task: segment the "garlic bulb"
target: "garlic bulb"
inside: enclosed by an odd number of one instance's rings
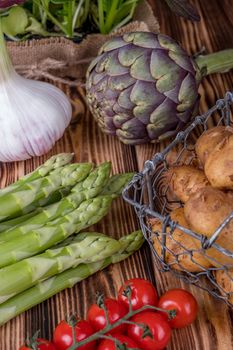
[[[72,109],[69,100],[63,92],[51,84],[46,83],[23,78],[16,73],[11,63],[6,47],[0,19],[0,160],[5,162],[23,160],[46,153],[52,148],[54,144],[63,134],[65,129],[69,124],[72,114]]]

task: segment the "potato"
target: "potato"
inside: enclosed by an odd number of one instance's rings
[[[229,293],[227,296],[227,301],[233,305],[233,268],[226,271],[221,270],[215,271],[214,275],[216,280],[216,281],[218,284],[222,289],[222,290],[220,289],[221,294],[225,297],[225,293]]]
[[[207,268],[211,266],[210,262],[203,256],[201,252],[194,252],[191,259],[191,254],[187,250],[191,250],[195,249],[195,244],[194,239],[180,230],[175,228],[171,238],[170,234],[166,236],[166,246],[169,250],[166,250],[165,257],[166,263],[171,264],[173,269],[180,270],[185,269],[190,272],[198,272],[203,270],[199,265],[204,266],[202,267]],[[162,257],[162,252],[161,254],[162,247],[160,243],[162,240],[162,225],[160,221],[156,219],[151,219],[150,222],[153,231],[159,235],[153,237],[153,244],[156,251],[158,255]],[[188,228],[187,222],[184,216],[184,208],[177,208],[170,213],[171,219],[183,226],[183,227]],[[178,260],[179,264],[176,264]]]
[[[233,128],[229,127],[222,126],[218,126],[213,128],[212,128],[204,132],[198,139],[195,146],[195,150],[198,158],[200,162],[203,166],[211,153],[218,144],[218,143],[222,141],[225,136],[228,136],[233,134]]]
[[[180,200],[185,203],[193,193],[194,193],[199,189],[208,186],[209,184],[204,172],[190,165],[182,165],[184,166],[173,167],[168,170],[167,175],[167,181],[169,184],[170,189],[176,196]]]
[[[188,201],[185,203],[184,210],[185,217],[192,230],[198,233],[205,235],[210,238],[216,229],[221,225],[225,218],[233,212],[233,206],[232,193],[224,192],[209,186],[201,189],[190,197]],[[216,243],[220,245],[224,248],[233,251],[233,220],[231,220],[222,231],[216,241]],[[233,264],[233,259],[219,252],[214,248],[209,248],[206,252],[214,266],[219,266],[218,262],[222,264],[228,263]],[[217,259],[215,261],[210,258]]]
[[[166,157],[166,160],[169,166],[191,165],[197,168],[199,161],[196,154],[194,150],[194,146],[190,144],[188,145],[188,149],[184,149],[184,145],[182,144],[178,144],[173,148],[169,151]]]
[[[232,135],[225,137],[214,149],[210,154],[205,164],[204,169],[207,178],[212,186],[221,189],[233,189],[233,133]]]

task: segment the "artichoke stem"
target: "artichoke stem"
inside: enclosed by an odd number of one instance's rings
[[[228,49],[213,53],[206,55],[199,55],[195,60],[201,72],[202,77],[203,77],[210,74],[217,73],[225,73],[232,69],[233,67],[233,49]]]

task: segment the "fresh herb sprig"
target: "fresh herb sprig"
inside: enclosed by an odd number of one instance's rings
[[[102,34],[106,34],[112,31],[121,27],[127,23],[132,19],[134,12],[139,0],[114,0],[110,1],[102,0],[92,1],[91,11],[90,12],[94,22],[99,29]]]
[[[128,23],[132,18],[137,5],[140,0],[51,0],[26,0],[25,2],[6,10],[5,6],[0,13],[0,16],[4,16],[4,30],[6,35],[13,40],[26,39],[33,35],[46,36],[64,36],[70,38],[74,38],[90,31],[98,32],[106,34]],[[9,2],[9,5],[17,4],[17,0]]]

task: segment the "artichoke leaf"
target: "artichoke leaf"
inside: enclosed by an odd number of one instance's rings
[[[121,92],[118,98],[118,103],[120,106],[129,110],[133,108],[135,105],[131,99],[131,95],[133,87],[131,85],[130,87]]]
[[[162,34],[158,34],[158,40],[162,48],[166,49],[167,50],[175,52],[177,54],[183,55],[187,57],[187,53],[178,45],[176,41],[168,36]]]
[[[128,33],[123,36],[123,38],[126,42],[130,43],[131,42],[135,45],[139,47],[153,49],[163,48],[161,47],[158,41],[154,40],[154,36],[153,33],[147,32],[135,32],[133,33]]]
[[[127,45],[127,46],[120,49],[119,52],[118,56],[120,64],[121,64],[126,67],[130,67],[140,56],[144,55],[145,50],[142,48],[132,45]]]
[[[177,124],[176,108],[176,104],[170,100],[171,99],[165,97],[162,103],[160,103],[156,109],[151,113],[150,119],[150,123],[154,124],[155,125],[166,125],[167,121],[176,121]],[[169,115],[169,119],[168,117]]]
[[[153,112],[154,108],[154,106],[151,106],[142,105],[134,107],[133,111],[133,115],[140,120],[143,124],[147,125],[150,121],[151,113]]]
[[[172,60],[179,66],[183,69],[187,71],[188,71],[194,75],[196,74],[196,70],[197,70],[195,62],[190,59],[188,62],[187,58],[183,55],[181,55],[172,51],[171,50],[168,54],[168,55],[171,59]]]
[[[130,98],[132,102],[136,105],[145,106],[156,106],[162,102],[164,98],[164,96],[157,91],[155,83],[142,81],[138,80],[133,86]]]
[[[127,73],[128,73],[128,68],[123,66],[119,64],[118,54],[117,51],[111,51],[113,52],[109,52],[105,59],[101,62],[101,61],[97,64],[97,68],[101,67],[100,70],[103,71],[105,70],[108,74],[112,76],[121,75]]]
[[[106,42],[102,47],[99,53],[100,54],[105,53],[103,52],[108,52],[113,50],[118,49],[127,45],[128,45],[128,43],[124,41],[121,37],[113,37],[111,40]]]
[[[197,97],[196,93],[197,87],[196,88],[196,83],[190,73],[188,73],[181,83],[181,85],[178,97],[180,103],[177,107],[177,111],[179,112],[183,112],[187,110],[189,108],[193,107]]]
[[[120,128],[125,122],[129,121],[132,117],[131,115],[124,113],[120,114],[118,114],[113,117],[113,121],[116,128]]]
[[[135,83],[135,79],[129,74],[128,73],[120,76],[110,76],[108,82],[108,87],[113,90],[117,90],[121,91],[127,88],[133,84]]]
[[[128,134],[128,138],[136,138],[134,137],[138,135],[138,133],[141,137],[145,137],[146,135],[145,126],[136,118],[132,118],[132,119],[127,121],[123,124],[121,130],[127,132]]]
[[[181,76],[183,70],[173,61],[167,56],[166,52],[162,51],[158,54],[153,51],[151,57],[151,73],[153,77],[157,80],[156,85],[157,90],[162,93],[173,89],[176,87],[178,81],[180,80]]]
[[[148,82],[155,82],[155,80],[151,73],[150,68],[151,56],[151,52],[149,52],[137,58],[130,68],[130,73],[133,78],[136,79]]]

